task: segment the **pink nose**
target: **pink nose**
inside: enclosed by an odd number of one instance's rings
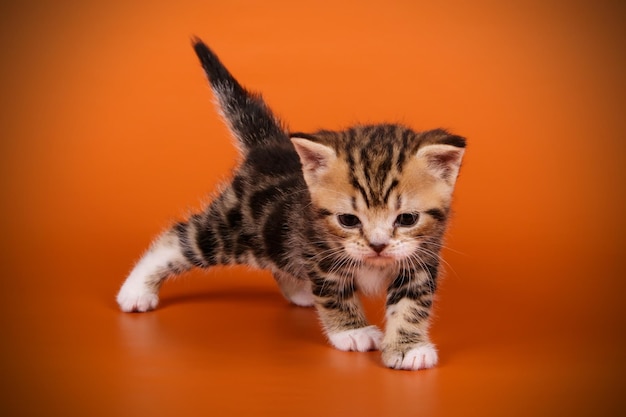
[[[370,243],[370,247],[378,254],[380,254],[387,246],[387,244],[382,244]]]

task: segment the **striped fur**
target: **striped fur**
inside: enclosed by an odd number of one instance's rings
[[[285,297],[299,306],[315,305],[330,343],[342,350],[382,349],[384,364],[393,368],[418,369],[433,366],[438,358],[428,336],[428,325],[438,276],[440,247],[450,210],[450,202],[466,141],[441,129],[418,133],[397,123],[357,126],[341,131],[321,131],[310,134],[289,132],[258,95],[249,92],[237,82],[209,48],[199,40],[194,40],[194,48],[208,77],[221,112],[238,143],[243,159],[232,179],[206,209],[176,224],[159,237],[134,268],[120,290],[117,300],[123,311],[146,311],[157,307],[159,289],[164,280],[194,267],[206,268],[216,265],[244,264],[271,270]],[[376,291],[387,287],[387,326],[384,334],[369,324],[362,310],[358,294]]]

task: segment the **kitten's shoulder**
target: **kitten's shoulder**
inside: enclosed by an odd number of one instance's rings
[[[279,176],[292,175],[301,171],[301,165],[300,160],[293,146],[290,142],[286,142],[264,146],[258,146],[250,149],[246,157],[244,164],[255,173],[260,175]]]

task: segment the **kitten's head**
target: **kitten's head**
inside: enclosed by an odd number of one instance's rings
[[[314,205],[322,216],[328,232],[336,238],[349,258],[359,263],[382,267],[394,264],[418,263],[429,243],[437,245],[444,231],[452,194],[464,152],[465,140],[441,130],[418,133],[399,125],[358,126],[342,132],[321,131],[313,135],[293,134],[292,141],[301,160],[304,176]]]

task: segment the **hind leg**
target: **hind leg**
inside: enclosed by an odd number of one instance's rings
[[[171,229],[158,238],[138,262],[123,284],[117,296],[117,302],[123,312],[143,312],[154,309],[159,301],[158,292],[164,280],[170,276],[179,274],[189,269],[193,266],[185,256],[179,237],[175,229]]]
[[[278,284],[281,291],[285,298],[292,303],[298,306],[305,307],[313,306],[314,302],[310,280],[300,279],[290,274],[280,271],[275,271],[273,275]]]

